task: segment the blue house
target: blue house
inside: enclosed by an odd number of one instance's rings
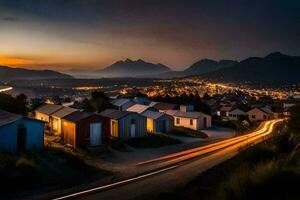
[[[0,150],[7,151],[13,153],[40,148],[44,147],[44,122],[42,121],[32,119],[19,115],[0,110]]]

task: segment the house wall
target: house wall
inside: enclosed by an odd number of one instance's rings
[[[76,128],[76,145],[80,146],[85,147],[90,145],[90,124],[95,123],[101,123],[102,125],[102,121],[99,115],[93,115],[78,122]],[[101,137],[102,137],[101,141],[103,141],[104,137],[102,129],[101,132]]]
[[[50,130],[54,135],[61,136],[61,119],[56,117],[50,117]]]
[[[63,141],[67,144],[72,145],[70,146],[76,147],[76,140],[75,135],[76,129],[76,125],[75,123],[64,120],[62,120],[62,135]]]
[[[156,120],[155,121],[155,131],[158,132],[164,132],[166,133],[171,131],[174,127],[174,122],[173,117],[166,115],[161,117]],[[165,125],[165,130],[163,130],[163,129]]]
[[[29,119],[25,118],[24,118],[14,122],[0,127],[0,149],[10,152],[15,153],[17,152],[17,135],[18,125],[23,125],[26,129],[26,137],[25,146],[26,150],[31,150],[37,148],[42,148],[44,145],[44,123]]]
[[[174,117],[174,125],[178,127],[181,127],[179,126],[195,130],[198,130],[199,128],[199,124],[198,126],[199,122],[198,119],[187,118],[179,117]],[[191,119],[193,121],[192,126],[190,123]],[[180,119],[180,121],[178,124],[177,121],[178,123],[177,119]]]
[[[151,132],[150,133],[154,132],[155,128],[154,129],[155,123],[154,125],[154,120],[150,118],[147,118],[147,123],[146,121],[147,125],[147,132]]]
[[[245,116],[249,115],[247,113],[242,111],[243,110],[236,109],[234,110],[230,112],[229,111],[228,118],[230,120],[239,120],[237,119],[241,116]]]
[[[49,116],[44,114],[37,111],[35,111],[35,119],[43,121],[47,123],[51,122],[50,121],[50,117]]]
[[[250,122],[251,121],[261,121],[270,119],[270,115],[269,115],[266,113],[258,109],[253,109],[254,110],[250,110],[248,113]],[[256,117],[253,117],[254,116]]]
[[[134,118],[135,121],[136,127],[135,137],[143,137],[147,136],[146,117],[136,114],[131,114],[119,119],[119,138],[123,140],[126,140],[131,138],[131,122]]]

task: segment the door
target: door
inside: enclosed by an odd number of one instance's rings
[[[118,138],[118,121],[112,120],[111,121],[111,136],[114,138]]]
[[[22,126],[24,125],[19,125],[17,129],[17,152],[24,152],[26,149],[26,138],[27,132],[26,127]]]
[[[207,127],[207,119],[208,118],[204,117],[204,129],[208,128]]]
[[[136,132],[136,120],[134,119],[131,120],[130,132],[131,138],[133,138],[137,135],[135,134]]]
[[[101,123],[93,123],[91,124],[90,125],[90,145],[92,146],[96,146],[101,145],[102,141],[101,135],[102,137],[102,130],[101,132],[102,128]]]

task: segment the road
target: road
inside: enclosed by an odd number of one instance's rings
[[[261,141],[273,131],[275,125],[284,120],[278,119],[265,122],[255,131],[246,135],[233,138],[207,145],[179,152],[153,159],[137,163],[137,167],[142,167],[155,166],[156,169],[144,174],[117,182],[102,186],[97,187],[60,197],[56,198],[56,200],[69,199],[82,199],[86,200],[113,199],[123,200],[132,199],[141,199],[145,196],[149,197],[161,193],[171,191],[186,184],[202,172],[212,167],[233,157],[243,148]]]

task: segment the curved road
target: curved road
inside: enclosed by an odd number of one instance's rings
[[[125,200],[130,199],[137,199],[141,198],[145,195],[150,196],[161,193],[170,191],[186,184],[202,172],[210,168],[235,156],[241,149],[262,141],[267,136],[273,131],[276,124],[283,121],[282,118],[265,122],[255,131],[245,135],[233,138],[207,145],[179,152],[157,158],[151,160],[147,160],[137,164],[137,167],[148,167],[150,166],[156,169],[147,173],[117,182],[102,186],[97,187],[60,197],[55,198],[56,200],[69,199],[84,199],[88,200],[111,199]]]

